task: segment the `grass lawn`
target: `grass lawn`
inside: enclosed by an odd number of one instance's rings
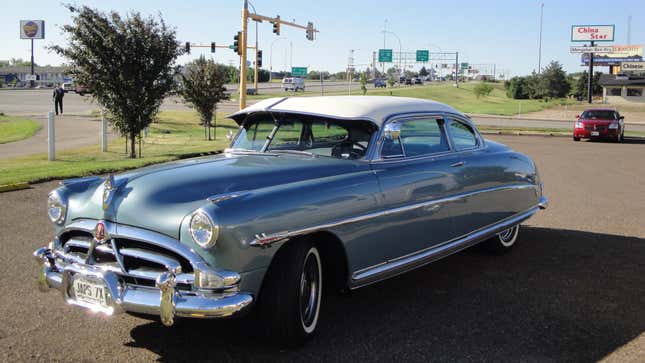
[[[61,151],[56,154],[56,161],[51,162],[47,160],[47,154],[40,154],[6,160],[0,160],[0,185],[24,182],[33,182],[61,178],[81,176],[139,167],[150,164],[173,160],[187,155],[211,152],[224,149],[228,142],[225,135],[228,130],[238,130],[233,121],[224,119],[223,114],[218,115],[218,120],[225,120],[216,128],[217,136],[217,141],[205,141],[204,136],[204,128],[198,125],[198,117],[196,113],[191,111],[165,111],[160,113],[159,121],[151,125],[148,137],[143,139],[142,150],[143,158],[137,159],[129,159],[125,153],[125,143],[123,139],[110,143],[107,153],[101,153],[99,145],[71,150]]]
[[[503,84],[492,84],[494,88],[489,96],[477,98],[473,92],[476,82],[461,83],[458,89],[450,83],[431,83],[421,86],[407,86],[382,89],[375,89],[369,84],[367,95],[387,95],[430,99],[447,104],[464,113],[474,114],[511,115],[538,111],[560,105],[573,103],[573,100],[558,99],[547,102],[540,100],[515,100],[506,96]],[[280,97],[281,95],[260,94],[253,96],[248,96],[248,99],[264,99],[272,97]],[[292,96],[318,96],[321,92],[297,92]],[[346,95],[348,91],[339,91],[329,92],[325,91],[325,95]],[[361,92],[357,90],[351,93],[357,96]]]
[[[32,120],[9,116],[0,115],[0,144],[22,140],[33,136],[41,127],[39,123]]]

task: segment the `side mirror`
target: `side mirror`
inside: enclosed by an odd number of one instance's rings
[[[400,137],[400,132],[401,124],[396,122],[392,123],[390,123],[386,124],[384,131],[384,137],[389,140],[398,140]]]

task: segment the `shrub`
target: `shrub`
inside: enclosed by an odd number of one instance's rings
[[[477,98],[479,98],[482,96],[487,96],[492,92],[493,88],[493,86],[489,84],[484,82],[480,82],[475,86],[473,90]]]

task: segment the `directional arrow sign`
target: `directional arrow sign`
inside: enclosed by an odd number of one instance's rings
[[[379,59],[378,61],[382,63],[387,62],[392,62],[392,49],[379,49]]]
[[[613,53],[615,49],[611,46],[596,46],[592,47],[578,46],[571,46],[570,49],[570,53]]]
[[[292,71],[291,72],[292,76],[297,77],[303,77],[307,75],[307,67],[292,67]]]

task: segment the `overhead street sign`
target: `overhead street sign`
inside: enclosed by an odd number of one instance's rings
[[[291,75],[297,77],[305,77],[307,74],[307,67],[292,67]]]
[[[469,67],[469,63],[465,62],[464,62],[460,64],[460,68],[463,69],[467,69]]]
[[[428,62],[429,60],[429,51],[427,50],[417,50],[416,53],[416,61],[419,62]]]
[[[382,63],[387,62],[392,62],[392,49],[379,49],[378,57],[378,61]]]
[[[614,50],[613,46],[596,46],[592,47],[578,46],[571,46],[570,49],[570,53],[613,53]]]
[[[597,41],[609,42],[614,41],[614,31],[615,25],[573,25],[571,32],[571,42],[587,42],[592,41],[599,42]]]

